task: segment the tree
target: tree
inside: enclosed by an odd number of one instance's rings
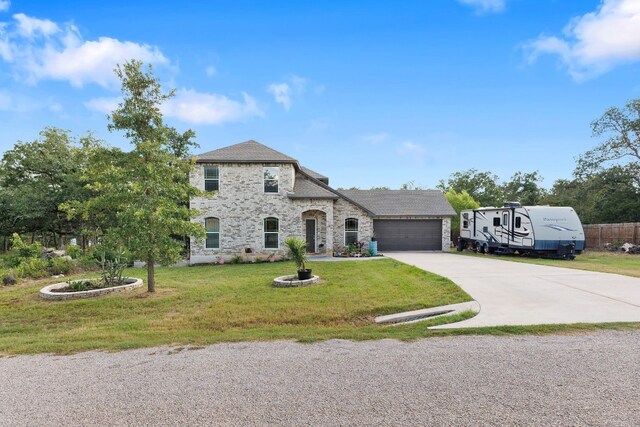
[[[142,61],[133,60],[117,67],[115,72],[122,82],[123,101],[109,116],[111,122],[108,126],[109,131],[122,131],[134,147],[128,154],[116,149],[95,151],[88,172],[90,187],[97,194],[84,205],[86,214],[101,219],[106,240],[118,242],[127,247],[133,256],[146,262],[148,292],[155,292],[155,263],[166,265],[178,260],[184,245],[180,238],[184,236],[204,237],[204,229],[202,225],[190,222],[196,212],[188,207],[188,200],[201,193],[187,181],[194,164],[187,156],[194,134],[191,130],[181,133],[165,125],[160,108],[161,104],[173,96],[175,91],[164,93],[158,80],[153,74],[151,64],[146,72],[142,70]],[[103,212],[115,212],[114,216],[107,215]]]
[[[606,140],[579,157],[576,173],[581,176],[603,169],[607,164],[616,163],[622,160],[627,160],[636,181],[640,185],[640,99],[636,99],[627,103],[623,110],[616,107],[610,108],[598,119],[591,123],[593,136],[607,136]]]
[[[549,194],[546,198],[547,203],[558,206],[570,206],[574,208],[584,223],[602,223],[635,222],[640,221],[640,187],[635,182],[634,177],[635,171],[631,165],[616,166],[583,176],[576,177],[572,180],[559,180],[555,182]]]
[[[47,127],[41,131],[38,139],[30,142],[19,142],[10,150],[5,152],[0,163],[0,198],[3,204],[0,225],[0,234],[7,236],[14,232],[27,232],[43,234],[48,233],[53,237],[53,244],[63,246],[65,236],[77,234],[80,230],[80,222],[76,219],[69,219],[59,205],[70,199],[83,200],[89,195],[81,180],[87,160],[83,148],[78,146],[78,141],[67,131],[52,127]],[[96,141],[91,134],[80,138],[81,145]]]
[[[459,193],[465,191],[482,206],[501,206],[504,201],[504,197],[502,189],[498,182],[499,177],[489,172],[480,172],[474,168],[464,171],[459,171],[452,174],[447,181],[441,180],[437,186],[437,188],[444,192],[453,190]]]
[[[467,209],[475,209],[480,207],[480,204],[470,196],[468,192],[464,191],[458,192],[454,190],[449,190],[444,194],[445,196],[456,212],[456,216],[451,221],[452,238],[455,242],[459,236],[460,222],[460,211]]]
[[[515,201],[519,202],[523,205],[535,205],[540,204],[546,194],[545,190],[541,187],[539,185],[543,180],[538,171],[529,173],[517,172],[511,177],[510,181],[504,183],[502,187],[505,201]]]
[[[423,188],[421,185],[417,184],[416,184],[414,180],[411,180],[401,185],[400,190],[422,190]]]

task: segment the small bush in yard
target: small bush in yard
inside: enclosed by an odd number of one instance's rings
[[[45,277],[49,275],[47,268],[48,268],[48,263],[44,260],[39,259],[41,258],[31,258],[22,261],[16,270],[18,277],[28,278],[32,278],[36,279]]]
[[[13,233],[11,241],[13,250],[18,258],[22,259],[39,258],[40,255],[43,249],[42,245],[38,243],[28,244],[24,243],[18,233]]]
[[[68,255],[73,259],[78,259],[83,256],[83,251],[81,247],[77,245],[67,245],[66,244],[65,249]]]
[[[52,275],[68,274],[74,271],[76,264],[72,259],[61,257],[63,258],[55,258],[50,261],[51,265],[50,264],[49,270]]]

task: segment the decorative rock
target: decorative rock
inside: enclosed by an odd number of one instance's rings
[[[307,286],[319,282],[319,276],[313,276],[309,279],[303,280],[298,280],[296,275],[290,275],[288,276],[283,276],[275,278],[272,283],[272,286],[282,288]]]
[[[39,295],[43,298],[49,300],[60,300],[79,299],[99,296],[111,293],[131,290],[142,286],[143,282],[142,279],[134,278],[124,278],[124,280],[133,280],[133,282],[124,285],[78,292],[52,292],[52,290],[64,288],[68,286],[68,282],[58,283],[46,286],[40,290]]]

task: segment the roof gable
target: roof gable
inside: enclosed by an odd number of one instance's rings
[[[196,162],[202,163],[207,162],[234,163],[291,163],[298,164],[297,160],[262,144],[253,140],[244,142],[211,151],[195,156]]]

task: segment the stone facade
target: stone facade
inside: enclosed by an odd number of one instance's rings
[[[217,166],[219,174],[219,190],[208,196],[193,198],[189,206],[201,213],[193,220],[204,225],[206,218],[217,218],[219,222],[219,249],[206,248],[205,240],[191,242],[190,264],[212,263],[223,259],[227,261],[236,256],[250,261],[273,256],[284,257],[287,253],[284,242],[288,237],[296,236],[306,240],[306,219],[314,219],[316,227],[316,243],[311,252],[331,254],[345,249],[345,219],[352,218],[358,219],[358,240],[369,242],[373,232],[373,218],[369,212],[341,197],[292,198],[296,176],[296,166],[291,163],[247,163],[197,163],[190,176],[191,184],[203,190],[205,185],[204,166]],[[278,218],[278,248],[265,248],[264,222],[266,218]],[[278,193],[264,193],[264,167],[277,167],[279,171]],[[449,247],[451,218],[442,216],[442,248],[447,251]]]
[[[264,164],[224,163],[222,164],[197,164],[191,174],[190,179],[192,184],[200,189],[204,189],[204,166],[218,166],[219,174],[219,191],[211,196],[194,198],[190,203],[191,208],[201,211],[194,221],[204,224],[206,218],[213,217],[218,219],[220,224],[220,244],[218,249],[209,249],[205,247],[205,241],[192,241],[191,246],[191,263],[210,263],[222,258],[227,261],[236,255],[247,259],[265,258],[272,254],[283,257],[286,253],[284,242],[288,237],[295,236],[305,239],[305,219],[316,219],[316,252],[332,254],[336,248],[336,243],[342,248],[344,241],[344,219],[351,217],[358,218],[362,228],[361,239],[370,238],[372,221],[363,210],[343,200],[323,199],[290,199],[287,195],[293,191],[295,172],[293,164]],[[264,219],[270,217],[277,218],[279,222],[278,249],[265,248],[264,239]],[[279,168],[279,178],[278,193],[265,193],[263,185],[263,169],[267,166]],[[335,211],[339,212],[340,218],[335,218]]]

